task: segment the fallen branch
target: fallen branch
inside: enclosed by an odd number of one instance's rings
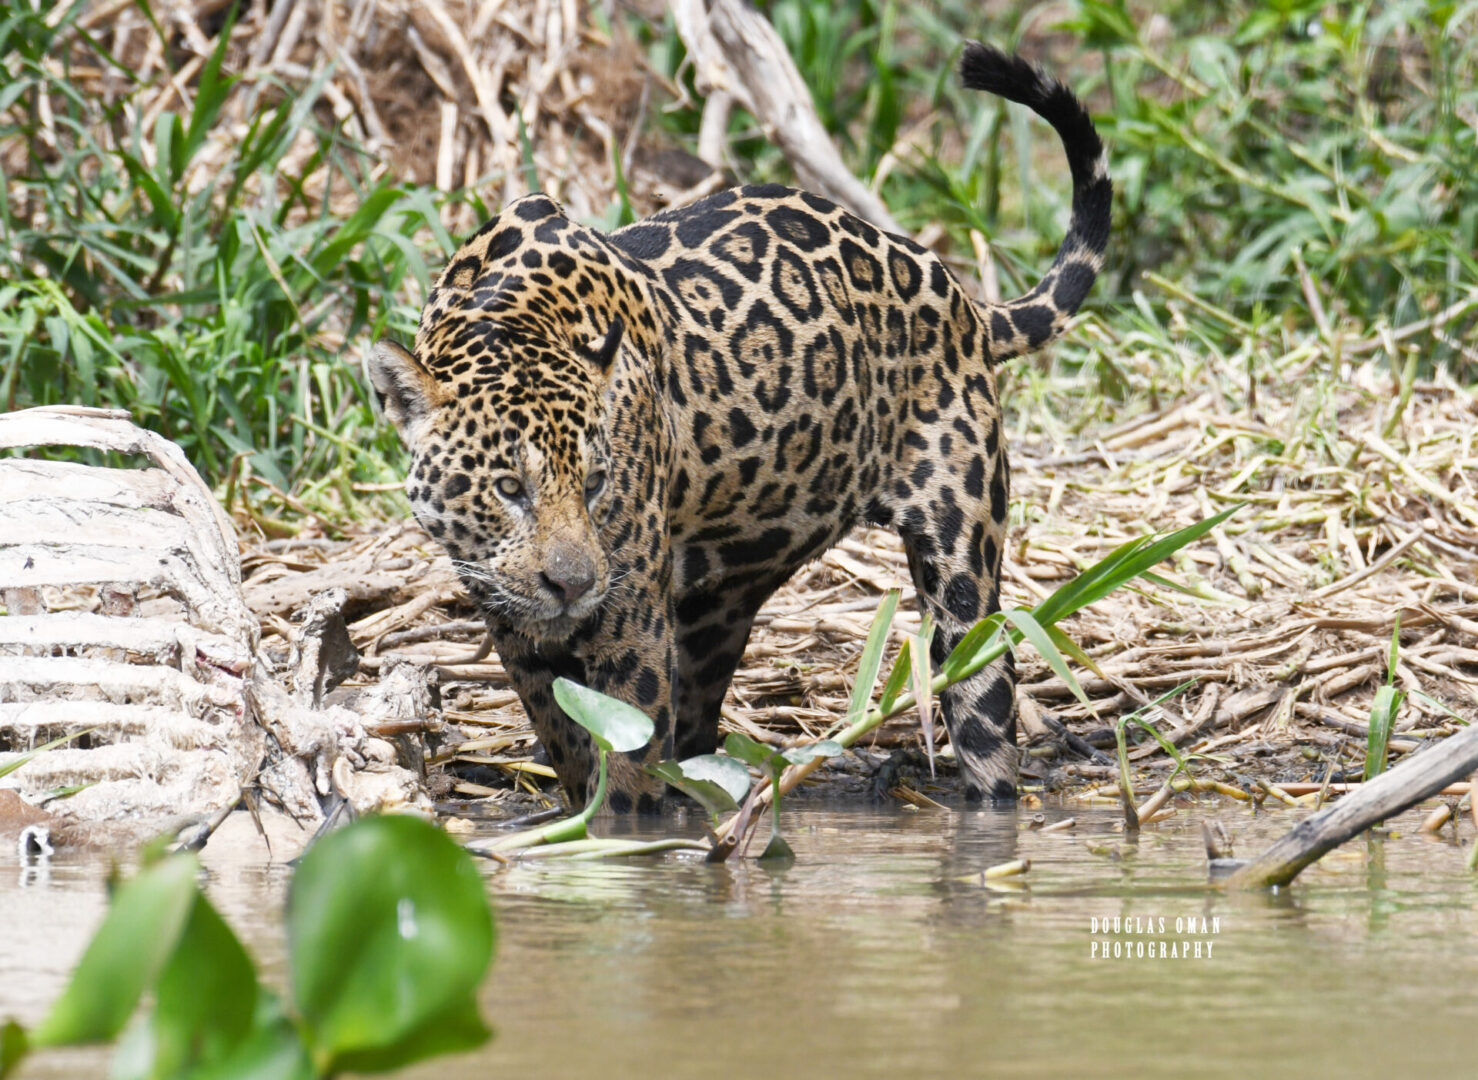
[[[1245,889],[1287,885],[1305,868],[1327,852],[1374,825],[1431,796],[1478,769],[1478,724],[1445,739],[1439,747],[1410,757],[1399,766],[1366,783],[1327,810],[1311,816],[1228,879],[1228,888]]]
[[[703,93],[727,93],[760,121],[767,138],[781,148],[803,186],[829,198],[887,231],[900,233],[904,231],[877,197],[847,169],[817,114],[809,90],[775,29],[763,15],[742,0],[680,0],[670,5],[677,29],[695,65],[696,84]],[[721,155],[712,129],[704,147],[705,161]]]

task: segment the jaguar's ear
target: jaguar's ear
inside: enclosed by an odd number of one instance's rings
[[[374,344],[366,356],[366,370],[383,413],[397,429],[406,443],[410,445],[413,427],[430,414],[436,398],[437,383],[434,377],[407,349],[392,340],[382,339]]]
[[[624,323],[620,316],[615,316],[603,342],[590,353],[591,360],[601,372],[608,372],[618,352],[624,332]]]

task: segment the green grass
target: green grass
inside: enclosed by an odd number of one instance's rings
[[[1091,304],[1158,327],[1187,304],[1143,277],[1151,270],[1230,319],[1193,306],[1187,336],[1204,351],[1230,356],[1258,337],[1322,331],[1305,296],[1299,262],[1319,292],[1328,327],[1361,338],[1374,324],[1405,325],[1468,298],[1478,286],[1478,203],[1472,178],[1478,170],[1478,92],[1471,75],[1478,57],[1478,8],[1432,0],[1335,6],[1298,0],[1259,3],[1127,5],[1120,0],[1080,0],[1070,17],[1054,26],[1033,18],[1031,51],[1089,101],[1110,150],[1117,190],[1108,269]],[[774,0],[765,6],[811,89],[822,117],[857,174],[871,180],[885,152],[899,142],[900,164],[886,174],[881,194],[906,228],[938,223],[968,269],[972,228],[991,242],[1006,293],[1025,291],[1050,260],[1068,217],[1070,190],[1056,137],[1023,109],[961,90],[953,72],[962,36],[1016,46],[1025,27],[952,0],[922,6],[863,0]],[[790,169],[745,115],[732,121],[738,170],[748,179],[791,179]],[[1475,364],[1456,347],[1478,321],[1472,311],[1421,343],[1423,369],[1442,364],[1471,377]],[[680,112],[665,119],[675,137],[695,129],[696,119]],[[653,60],[674,65],[682,53],[653,41]],[[1069,346],[1059,354],[1068,363],[1097,359]]]
[[[1089,324],[1043,360],[1012,365],[1014,405],[1054,435],[1091,430],[1125,408],[1173,394],[1205,366],[1276,381],[1302,346],[1316,350],[1315,376],[1337,380],[1349,343],[1478,297],[1478,143],[1477,5],[1423,0],[1338,6],[1297,0],[1128,6],[1118,0],[1080,0],[1055,27],[1031,10],[992,18],[961,0],[922,5],[880,0],[773,0],[762,5],[786,42],[849,166],[879,190],[905,227],[941,226],[940,248],[966,277],[973,273],[972,229],[987,240],[1006,294],[1024,291],[1048,263],[1066,225],[1070,194],[1056,137],[1021,108],[960,89],[953,68],[964,36],[1029,47],[1091,103],[1110,149],[1118,188],[1108,270],[1090,302]],[[361,348],[387,329],[408,336],[430,273],[455,246],[439,221],[445,195],[376,172],[378,162],[312,103],[316,87],[235,84],[216,56],[189,80],[189,113],[162,110],[146,131],[137,122],[162,90],[158,74],[143,83],[100,37],[76,31],[74,9],[54,28],[24,0],[0,0],[0,136],[9,175],[0,196],[0,408],[66,401],[122,407],[183,446],[204,475],[263,518],[286,505],[340,519],[359,514],[364,488],[397,480],[403,461],[393,435],[375,420],[357,363]],[[1442,366],[1472,380],[1477,302],[1441,327],[1406,338],[1394,366],[1410,380]],[[745,114],[734,114],[730,147],[741,180],[791,180],[790,167]],[[635,34],[655,68],[676,76],[684,53],[670,26],[622,13],[620,30]],[[648,110],[649,138],[694,148],[701,104]],[[128,86],[104,103],[71,77],[82,69],[118,71]],[[622,176],[612,216],[631,213]]]
[[[428,263],[453,249],[429,192],[369,178],[374,161],[337,129],[322,127],[310,107],[317,93],[259,84],[262,106],[247,113],[244,136],[225,138],[231,82],[216,51],[195,81],[191,113],[164,112],[147,132],[136,123],[159,88],[140,82],[98,39],[70,30],[79,5],[54,29],[24,1],[0,3],[0,47],[12,75],[0,96],[0,141],[25,146],[25,166],[0,193],[0,408],[64,402],[121,407],[180,444],[210,482],[252,477],[342,515],[355,511],[352,483],[393,481],[398,449],[371,411],[356,360],[362,344],[390,327],[412,329],[416,312],[404,304],[408,279],[427,285]],[[80,65],[120,70],[130,85],[106,106],[74,86],[68,72]],[[262,488],[238,482],[237,492]]]

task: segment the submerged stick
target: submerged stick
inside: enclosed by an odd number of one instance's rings
[[[1228,888],[1246,889],[1285,885],[1324,854],[1372,826],[1441,791],[1446,786],[1478,770],[1478,724],[1445,739],[1438,747],[1411,757],[1352,792],[1331,807],[1308,818],[1228,879]]]

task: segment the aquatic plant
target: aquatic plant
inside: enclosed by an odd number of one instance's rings
[[[200,863],[189,854],[156,855],[131,881],[114,883],[111,907],[61,996],[40,1024],[30,1031],[11,1020],[0,1032],[0,1076],[6,1076],[34,1049],[109,1042],[122,1037],[111,1074],[120,1080],[167,1080],[208,1077],[218,1080],[306,1080],[353,1072],[384,1072],[436,1055],[472,1049],[491,1035],[479,1014],[474,994],[492,960],[496,931],[480,874],[467,854],[434,825],[409,816],[368,818],[322,838],[304,856],[290,886],[286,914],[291,974],[290,1001],[260,983],[251,958],[199,886]],[[152,995],[152,1008],[129,1025],[144,997]]]
[[[509,836],[471,842],[469,850],[494,857],[535,848],[542,857],[566,854],[583,858],[652,853],[683,848],[706,850],[711,861],[724,861],[759,822],[758,810],[771,807],[770,839],[760,859],[794,857],[780,830],[779,800],[826,758],[837,756],[889,718],[903,714],[949,686],[972,676],[1024,642],[1030,643],[1081,700],[1087,701],[1068,663],[1069,657],[1091,668],[1092,661],[1055,623],[1141,576],[1153,576],[1151,568],[1215,528],[1239,509],[1238,505],[1166,536],[1145,536],[1125,544],[1059,588],[1035,608],[1002,610],[975,624],[932,674],[913,657],[928,650],[927,630],[906,640],[873,708],[869,707],[881,668],[885,641],[900,598],[897,589],[887,593],[878,608],[860,658],[847,713],[824,739],[793,747],[774,749],[736,731],[727,736],[724,747],[727,757],[704,755],[682,761],[664,761],[649,770],[699,801],[715,822],[710,844],[675,839],[643,844],[587,837],[587,826],[604,796],[608,752],[644,747],[652,736],[652,722],[633,706],[563,678],[554,683],[556,700],[571,718],[591,732],[600,753],[596,794],[579,814]],[[1187,761],[1135,710],[1119,722],[1121,748],[1125,725],[1136,722],[1162,743],[1183,770]],[[752,787],[742,769],[723,764],[726,760],[751,766],[761,774],[762,784]],[[726,810],[734,815],[720,825],[717,815]]]
[[[1363,777],[1365,781],[1370,781],[1387,769],[1389,742],[1396,716],[1406,695],[1394,685],[1400,649],[1401,612],[1397,612],[1389,649],[1386,681],[1377,691],[1371,706],[1367,740],[1367,753]]]
[[[561,677],[553,681],[554,698],[566,715],[584,727],[596,744],[598,755],[597,788],[579,813],[502,837],[472,841],[466,847],[477,854],[499,858],[503,852],[539,847],[541,856],[564,855],[586,857],[651,853],[685,847],[698,846],[696,842],[677,839],[646,843],[588,837],[588,823],[603,807],[608,776],[608,755],[613,752],[629,752],[643,748],[651,741],[654,729],[652,720],[632,705]]]

